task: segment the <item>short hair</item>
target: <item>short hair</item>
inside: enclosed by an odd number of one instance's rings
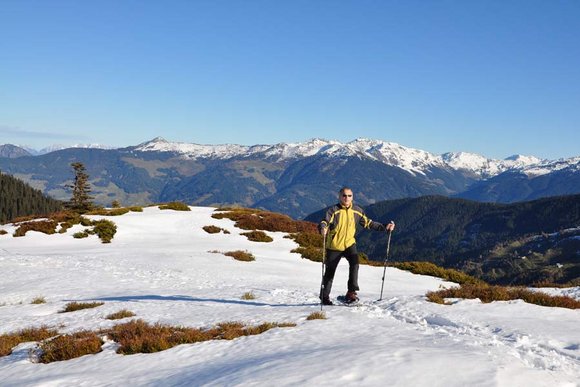
[[[348,190],[352,192],[352,189],[351,188],[347,186],[343,186],[339,191],[339,195],[345,194],[343,193],[347,190]]]

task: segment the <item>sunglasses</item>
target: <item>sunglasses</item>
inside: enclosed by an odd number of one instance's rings
[[[352,194],[348,194],[347,196],[347,194],[343,194],[342,197],[352,197],[353,195]]]

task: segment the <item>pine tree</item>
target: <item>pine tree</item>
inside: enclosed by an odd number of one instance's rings
[[[89,176],[86,172],[84,164],[80,162],[75,162],[70,164],[73,167],[75,175],[74,184],[67,186],[72,189],[72,197],[67,203],[67,207],[72,210],[81,213],[89,211],[94,207],[92,201],[94,198],[90,195],[91,189],[89,182],[88,183]]]

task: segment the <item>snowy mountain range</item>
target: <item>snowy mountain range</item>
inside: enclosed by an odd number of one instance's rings
[[[228,144],[218,145],[204,145],[175,142],[170,142],[160,137],[134,147],[136,151],[151,152],[168,152],[180,154],[187,158],[194,159],[204,158],[225,159],[236,157],[261,157],[279,162],[285,160],[319,156],[343,158],[352,157],[358,157],[378,161],[387,165],[396,166],[409,172],[422,174],[434,167],[469,171],[482,177],[490,177],[509,170],[518,169],[524,171],[528,168],[535,166],[542,165],[543,169],[535,169],[535,175],[542,172],[549,173],[550,165],[557,162],[561,165],[567,163],[578,164],[579,158],[567,160],[550,161],[531,156],[515,155],[502,160],[490,159],[477,154],[464,152],[448,153],[438,155],[425,151],[407,147],[391,142],[359,138],[347,143],[342,143],[334,140],[314,139],[299,143],[281,143],[273,145],[258,145],[248,146]]]
[[[248,326],[271,322],[296,324],[286,328],[275,328],[258,335],[180,345],[159,352],[123,355],[116,352],[120,345],[105,334],[98,334],[104,342],[98,353],[47,364],[36,364],[37,342],[29,341],[14,345],[11,354],[0,357],[0,378],[2,386],[100,386],[123,385],[154,386],[313,386],[330,385],[353,386],[576,386],[580,378],[580,337],[578,310],[537,306],[520,300],[486,303],[477,300],[449,299],[450,306],[427,302],[425,292],[458,285],[437,278],[413,274],[390,267],[386,269],[383,298],[379,301],[383,268],[361,265],[359,276],[361,303],[354,307],[338,306],[324,307],[325,319],[306,320],[314,312],[319,312],[320,265],[291,252],[297,245],[282,232],[266,232],[274,240],[270,243],[250,242],[230,219],[213,219],[214,208],[192,207],[190,212],[164,210],[153,207],[112,218],[118,230],[111,244],[102,244],[95,234],[84,239],[72,238],[84,228],[78,224],[62,233],[48,235],[30,231],[23,237],[12,237],[16,225],[0,225],[7,233],[0,236],[0,269],[3,279],[0,288],[0,336],[28,328],[49,327],[64,335],[86,330],[98,332],[138,319],[153,324],[209,329],[220,323],[236,321]],[[338,267],[331,295],[333,299],[346,290],[348,267],[344,261]],[[239,262],[222,253],[242,249],[256,256],[254,262]],[[68,313],[58,313],[72,302],[104,304]],[[545,290],[553,294],[580,298],[579,288]],[[113,321],[107,317],[124,309],[136,316]],[[209,234],[201,228],[210,224],[229,232]],[[242,298],[250,292],[254,299]]]
[[[197,205],[237,205],[258,207],[285,213],[295,217],[303,217],[336,201],[336,190],[347,184],[355,189],[359,205],[371,204],[382,200],[435,194],[483,201],[508,202],[531,200],[542,197],[580,193],[580,157],[556,160],[544,160],[531,156],[514,155],[503,160],[490,159],[480,155],[462,152],[439,155],[389,142],[361,138],[345,143],[322,139],[313,139],[305,142],[247,146],[234,144],[206,145],[172,142],[158,137],[135,146],[115,149],[100,149],[93,146],[64,149],[33,157],[23,157],[11,150],[12,156],[0,157],[0,171],[14,175],[57,199],[69,198],[66,185],[71,178],[70,162],[80,161],[85,164],[91,177],[97,202],[105,205],[116,199],[124,204],[145,204],[153,202],[178,200]]]

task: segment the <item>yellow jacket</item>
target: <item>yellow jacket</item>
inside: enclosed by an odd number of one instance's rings
[[[356,225],[358,224],[365,228],[380,231],[387,230],[383,224],[373,221],[367,218],[362,208],[353,204],[348,208],[339,203],[327,209],[325,218],[320,223],[319,228],[329,228],[326,239],[326,248],[338,251],[343,251],[356,243],[355,237],[356,229]]]

